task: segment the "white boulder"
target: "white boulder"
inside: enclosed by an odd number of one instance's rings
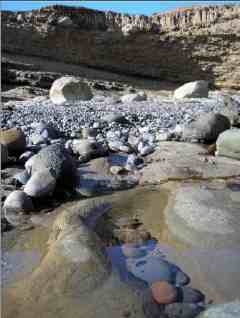
[[[49,95],[51,100],[54,104],[56,104],[60,105],[66,102],[74,102],[82,100],[90,100],[93,96],[91,90],[87,84],[81,81],[81,80],[74,77],[66,76],[67,77],[62,77],[54,81],[51,87]]]
[[[172,96],[176,99],[191,98],[197,98],[208,97],[208,93],[209,89],[208,86],[208,82],[203,80],[199,80],[201,81],[190,82],[183,85],[174,91],[174,95]]]

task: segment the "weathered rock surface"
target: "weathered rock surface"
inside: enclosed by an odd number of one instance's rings
[[[19,100],[19,101],[26,100],[40,96],[47,96],[48,92],[47,90],[35,87],[25,86],[21,86],[16,88],[8,90],[9,91],[2,92],[1,97],[2,97],[2,101],[5,102]]]
[[[217,146],[216,155],[221,156],[229,157],[231,158],[240,160],[240,129],[231,129],[233,130],[228,130],[219,135],[219,136],[216,143]]]
[[[172,233],[183,241],[195,246],[204,247],[216,247],[233,246],[239,244],[240,240],[239,230],[240,220],[239,212],[240,192],[240,183],[238,178],[231,181],[227,181],[221,180],[210,183],[205,182],[199,183],[188,182],[179,186],[174,193],[174,200],[171,208],[166,212],[167,222]]]
[[[148,165],[141,171],[142,175],[139,183],[148,183],[161,182],[169,180],[179,180],[193,178],[201,178],[205,179],[210,178],[215,178],[237,176],[239,175],[240,163],[238,160],[234,160],[230,158],[226,158],[218,156],[217,157],[209,156],[204,148],[198,144],[185,143],[172,141],[170,142],[161,142],[159,148],[155,150],[155,152],[147,157]]]
[[[139,16],[131,16],[124,14],[91,10],[84,8],[76,8],[60,6],[54,6],[28,12],[21,12],[21,19],[18,19],[19,12],[2,11],[2,40],[5,45],[3,50],[9,53],[37,56],[48,58],[54,56],[55,60],[75,64],[79,64],[127,74],[146,76],[167,80],[184,83],[198,79],[207,80],[221,86],[239,88],[239,14],[240,10],[238,5],[225,5],[180,9],[166,14],[155,14],[149,17],[143,15]],[[57,23],[61,17],[72,22],[74,26],[63,27]],[[111,50],[107,49],[111,46]]]

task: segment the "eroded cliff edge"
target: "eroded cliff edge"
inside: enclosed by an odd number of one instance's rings
[[[67,63],[83,65],[99,69],[125,74],[143,76],[176,82],[183,82],[205,78],[219,87],[240,88],[240,5],[198,7],[178,10],[171,13],[161,14],[155,14],[149,17],[141,15],[132,16],[124,14],[63,6],[52,6],[37,10],[22,12],[16,12],[2,11],[2,51],[7,53],[42,57]]]

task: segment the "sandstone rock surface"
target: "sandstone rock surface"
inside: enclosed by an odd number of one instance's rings
[[[181,9],[167,13],[148,16],[130,15],[111,12],[105,12],[83,8],[77,8],[62,6],[53,6],[27,12],[21,12],[21,19],[17,19],[19,12],[2,11],[2,40],[5,45],[3,49],[9,53],[45,57],[53,57],[58,61],[79,65],[84,65],[114,72],[131,75],[138,75],[176,82],[184,83],[198,79],[206,80],[220,87],[226,87],[239,88],[239,52],[240,48],[239,41],[239,25],[240,5],[225,5],[221,6],[209,6]],[[62,27],[53,21],[63,17],[73,20],[74,27]]]

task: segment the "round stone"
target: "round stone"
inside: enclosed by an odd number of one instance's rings
[[[18,190],[11,192],[6,199],[3,206],[3,210],[6,218],[8,222],[14,225],[19,225],[17,224],[21,223],[22,215],[24,213],[32,211],[34,209],[32,201],[30,197],[22,191]]]
[[[154,300],[159,304],[169,304],[175,302],[177,298],[177,292],[176,288],[172,285],[165,281],[157,281],[151,285],[151,289]]]

